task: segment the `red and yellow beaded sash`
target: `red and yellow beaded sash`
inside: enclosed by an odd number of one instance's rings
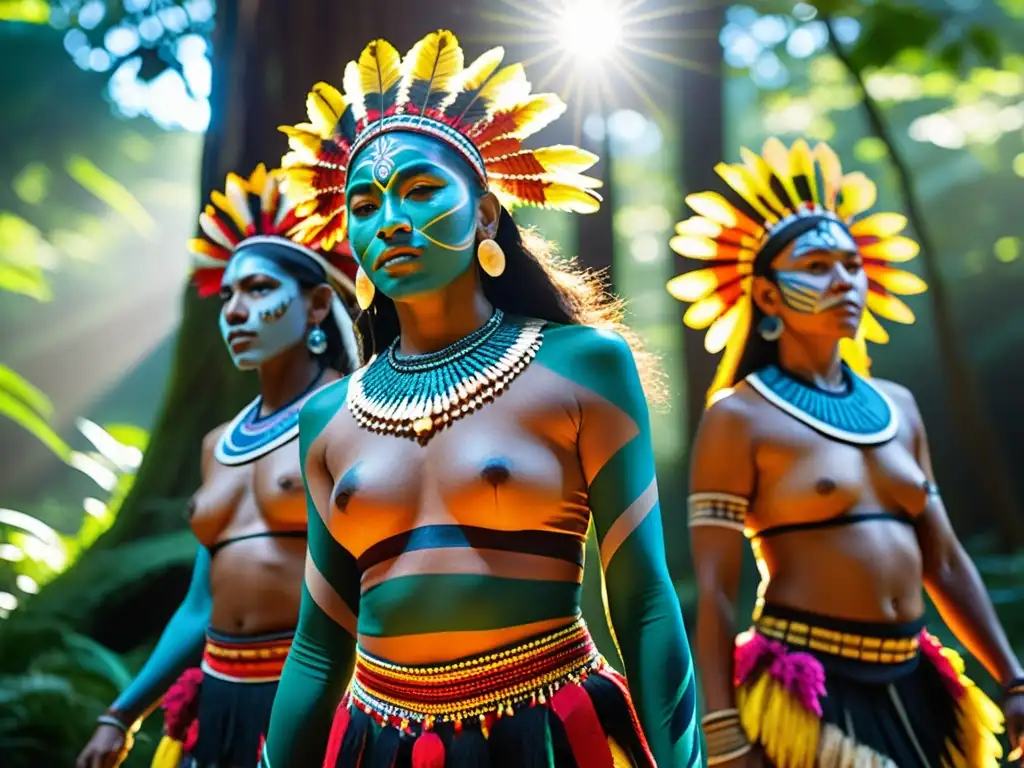
[[[231,682],[252,684],[278,681],[281,677],[282,669],[292,643],[292,637],[288,636],[252,642],[228,642],[207,636],[201,667],[204,674]]]
[[[359,651],[349,693],[352,703],[380,724],[408,730],[412,723],[427,731],[437,722],[452,723],[457,732],[464,722],[475,717],[486,732],[497,718],[512,715],[514,707],[526,704],[544,704],[565,682],[577,683],[606,665],[581,618],[564,629],[509,649],[473,659],[436,667],[405,667],[387,663]]]

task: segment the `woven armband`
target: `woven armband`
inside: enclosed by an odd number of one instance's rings
[[[689,512],[688,517],[690,527],[707,526],[715,526],[729,528],[740,532],[744,531],[749,503],[747,499],[737,495],[715,492],[706,492],[691,494],[688,501]]]

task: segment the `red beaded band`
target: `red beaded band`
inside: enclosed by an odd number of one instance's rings
[[[292,637],[242,644],[235,644],[218,641],[208,637],[205,646],[201,668],[205,674],[232,682],[251,683],[273,682],[279,680],[292,642]]]

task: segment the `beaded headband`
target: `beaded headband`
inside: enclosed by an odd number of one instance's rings
[[[927,285],[917,276],[889,265],[914,259],[920,249],[917,243],[901,234],[907,219],[898,213],[866,213],[876,203],[877,186],[860,171],[844,174],[838,156],[823,142],[813,148],[799,139],[788,149],[776,138],[767,139],[760,155],[742,147],[742,164],[719,163],[715,169],[725,183],[724,192],[706,191],[688,195],[685,202],[698,214],[679,223],[669,246],[682,256],[701,261],[707,265],[671,279],[666,287],[674,298],[691,304],[682,319],[689,328],[706,331],[704,348],[713,355],[725,350],[707,397],[732,385],[751,329],[753,278],[764,273],[762,261],[771,253],[777,253],[799,233],[795,225],[803,220],[833,221],[846,229],[859,250],[868,280],[867,301],[857,337],[841,342],[841,355],[854,370],[866,376],[870,365],[865,342],[887,343],[890,336],[875,316],[907,325],[915,320],[912,311],[896,295],[913,295],[926,291]]]
[[[555,94],[533,94],[521,63],[501,66],[505,50],[493,47],[466,67],[462,48],[453,33],[443,30],[426,35],[402,58],[387,40],[374,40],[345,69],[342,92],[323,82],[316,84],[306,99],[309,122],[279,128],[288,135],[291,151],[281,161],[303,222],[294,230],[302,241],[317,240],[329,246],[346,238],[345,187],[349,165],[361,149],[378,136],[399,130],[426,134],[445,143],[467,161],[481,181],[508,210],[523,205],[588,214],[598,209],[600,181],[582,174],[597,162],[597,156],[571,145],[524,150],[522,142],[563,114],[567,106]]]

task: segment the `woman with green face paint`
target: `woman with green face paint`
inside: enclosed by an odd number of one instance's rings
[[[194,280],[200,296],[221,295],[220,331],[236,367],[259,372],[261,394],[229,424],[214,429],[203,442],[202,485],[189,504],[190,523],[201,545],[188,592],[138,676],[110,708],[78,760],[77,768],[112,768],[124,759],[142,719],[162,701],[165,733],[152,768],[249,768],[257,762],[279,677],[298,616],[306,548],[306,515],[297,444],[299,408],[318,388],[355,369],[359,357],[351,319],[339,296],[352,296],[355,265],[345,248],[333,251],[299,243],[287,235],[300,218],[281,198],[280,177],[259,166],[248,179],[229,174],[224,194],[216,191],[200,222],[203,236],[188,243],[195,262]]]
[[[581,175],[597,158],[574,147],[523,148],[521,141],[565,110],[557,96],[532,94],[521,65],[501,66],[503,51],[495,48],[468,65],[453,34],[442,31],[423,38],[403,60],[386,41],[374,41],[345,72],[345,95],[322,83],[309,95],[310,123],[288,129],[295,153],[284,160],[293,188],[310,214],[308,233],[324,239],[348,237],[360,266],[355,289],[363,312],[356,321],[367,366],[310,399],[300,417],[300,444],[309,499],[310,551],[299,627],[276,700],[262,765],[278,768],[395,766],[399,768],[602,768],[700,765],[693,671],[678,601],[667,571],[642,375],[653,372],[639,345],[621,323],[621,309],[593,277],[553,258],[542,239],[518,229],[507,209],[521,203],[584,213],[597,209],[594,180]],[[579,610],[585,540],[590,524],[597,529],[610,616],[628,677],[613,670],[596,651]]]
[[[876,186],[861,173],[844,173],[831,148],[798,141],[789,149],[772,138],[759,156],[743,149],[743,163],[718,165],[725,190],[690,195],[686,201],[699,214],[679,224],[671,246],[703,267],[672,280],[669,292],[692,305],[683,319],[692,328],[707,328],[708,352],[724,351],[692,453],[690,513],[694,559],[700,590],[696,641],[708,714],[703,718],[709,765],[788,768],[996,768],[1000,763],[1000,711],[963,673],[962,660],[923,629],[925,589],[952,630],[1006,687],[1006,714],[1015,747],[1024,734],[1024,678],[975,569],[951,528],[934,480],[924,427],[912,394],[894,383],[869,379],[865,341],[884,343],[889,337],[875,316],[907,324],[914,316],[896,295],[925,291],[922,280],[894,266],[917,254],[917,245],[899,234],[907,222],[897,213],[869,213]],[[750,541],[762,578],[751,629],[735,637],[734,611],[744,538]]]

